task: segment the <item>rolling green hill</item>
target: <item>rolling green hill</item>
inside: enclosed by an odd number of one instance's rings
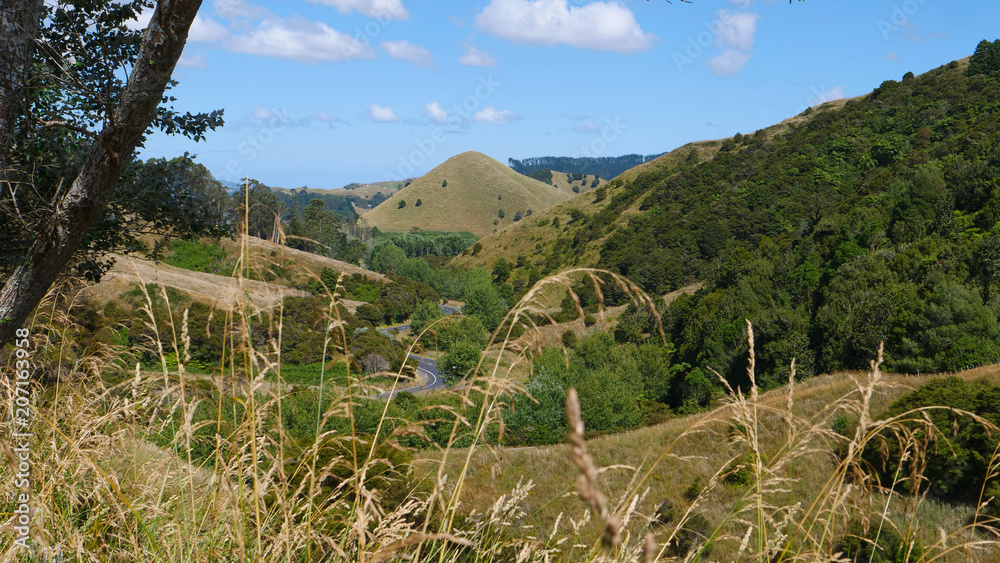
[[[483,154],[469,151],[451,158],[398,192],[391,198],[366,214],[364,218],[368,224],[387,232],[405,232],[416,226],[423,230],[450,232],[465,231],[484,236],[568,198],[573,194],[519,174],[497,161]]]
[[[707,287],[691,298],[679,299],[664,313],[670,338],[678,344],[679,360],[694,366],[714,367],[736,385],[746,385],[742,319],[754,319],[758,343],[770,358],[766,366],[757,365],[768,381],[782,381],[794,356],[800,376],[843,369],[863,368],[884,340],[888,368],[903,372],[954,370],[1000,360],[1000,298],[1000,101],[1000,43],[983,43],[971,59],[953,62],[918,76],[908,73],[900,81],[888,80],[868,96],[821,105],[781,124],[750,134],[684,147],[611,181],[602,195],[595,190],[483,241],[477,255],[455,258],[455,264],[490,264],[502,255],[517,265],[510,277],[530,279],[574,265],[595,265],[629,277],[651,294],[660,294],[701,280]]]

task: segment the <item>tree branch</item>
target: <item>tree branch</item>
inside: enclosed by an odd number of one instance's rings
[[[79,174],[66,194],[57,205],[55,216],[38,234],[25,262],[15,270],[0,291],[0,346],[9,341],[16,331],[27,319],[71,257],[81,245],[88,230],[104,210],[112,196],[115,184],[145,131],[153,119],[176,64],[183,50],[189,29],[201,4],[201,0],[159,0],[146,32],[131,74],[117,106],[101,132],[91,146]]]

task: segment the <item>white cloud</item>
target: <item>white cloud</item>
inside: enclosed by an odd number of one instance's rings
[[[250,19],[252,20],[263,19],[274,14],[265,8],[253,5],[245,0],[214,0],[212,7],[215,14],[227,20],[240,19]]]
[[[733,4],[742,8],[747,8],[752,4],[754,0],[729,0],[731,4]]]
[[[389,41],[379,44],[384,52],[391,57],[408,61],[417,66],[424,67],[432,67],[435,65],[433,56],[430,51],[421,46],[413,44],[408,41]]]
[[[321,111],[310,115],[310,119],[322,122],[331,123],[340,122],[344,121],[326,112]]]
[[[727,49],[721,54],[711,58],[708,61],[708,65],[714,75],[723,76],[731,76],[737,74],[750,59],[753,54],[735,49]]]
[[[388,20],[406,20],[409,16],[408,12],[405,8],[400,0],[311,0],[309,2],[321,4],[337,8],[340,13],[348,13],[354,11],[358,12],[366,16],[371,17]]]
[[[843,86],[835,86],[827,90],[819,92],[814,99],[810,102],[810,106],[815,106],[834,100],[845,98],[846,96]]]
[[[755,13],[743,12],[732,13],[723,9],[718,12],[718,17],[714,23],[716,36],[714,42],[714,46],[722,48],[734,48],[744,51],[751,51],[755,40],[754,36],[760,15]]]
[[[449,115],[447,111],[443,109],[436,100],[425,105],[421,112],[424,115],[428,117],[435,122],[441,124],[447,123]]]
[[[199,15],[195,17],[188,34],[188,42],[213,42],[222,40],[230,34],[227,28],[213,19],[203,17]]]
[[[587,133],[591,133],[599,131],[598,126],[589,120],[585,120],[573,127],[573,129],[578,132]]]
[[[266,120],[273,117],[284,118],[285,114],[283,111],[279,110],[272,111],[258,104],[251,114],[251,118],[259,120]]]
[[[190,56],[182,55],[178,61],[177,65],[180,67],[189,68],[203,68],[207,67],[207,63],[203,55],[199,53]]]
[[[519,116],[508,110],[503,110],[497,111],[494,106],[489,106],[478,112],[473,117],[473,121],[482,123],[499,124],[506,124],[521,119]]]
[[[894,52],[888,52],[882,56],[883,60],[891,62],[897,62],[901,61],[901,57]]]
[[[655,36],[642,31],[631,11],[620,3],[596,1],[580,6],[568,6],[567,0],[492,0],[476,17],[476,26],[485,33],[517,42],[541,45],[565,44],[585,49],[626,53],[648,50],[655,40]]]
[[[320,22],[314,22],[298,16],[286,18],[266,19],[255,28],[245,33],[233,36],[225,43],[228,49],[235,52],[313,63],[324,61],[337,61],[375,57],[374,51],[366,44],[345,34],[339,32]]]
[[[369,106],[367,114],[370,119],[377,122],[394,122],[399,121],[399,119],[390,106],[381,106],[376,103],[374,103]]]
[[[461,65],[468,66],[493,67],[497,65],[497,61],[485,51],[476,48],[469,43],[464,44],[465,52],[459,59]]]

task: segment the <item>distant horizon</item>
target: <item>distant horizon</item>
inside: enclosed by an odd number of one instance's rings
[[[693,141],[725,138],[766,128],[823,102],[866,94],[886,80],[900,80],[906,72],[921,73],[971,55],[979,41],[996,39],[1000,3],[947,3],[924,0],[876,0],[837,5],[817,0],[790,3],[776,0],[697,0],[691,4],[638,0],[476,0],[464,3],[418,3],[407,0],[336,0],[268,2],[249,0],[215,0],[203,4],[174,77],[180,82],[169,92],[178,111],[225,110],[227,125],[199,142],[158,133],[151,136],[139,157],[174,157],[189,151],[219,179],[234,182],[248,175],[268,185],[338,189],[348,184],[420,176],[456,154],[473,149],[502,162],[538,155],[595,156],[666,153]]]

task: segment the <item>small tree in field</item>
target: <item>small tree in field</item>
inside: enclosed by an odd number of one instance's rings
[[[398,209],[401,209],[405,207],[406,205],[406,201],[404,200],[400,200],[400,201],[398,204]]]

